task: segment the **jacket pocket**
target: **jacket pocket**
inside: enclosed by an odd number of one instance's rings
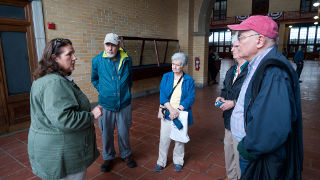
[[[59,177],[62,171],[63,157],[63,136],[59,135],[45,134],[35,134],[34,142],[33,161],[32,166],[40,175],[53,176]]]

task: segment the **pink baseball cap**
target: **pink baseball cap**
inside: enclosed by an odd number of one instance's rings
[[[232,30],[242,31],[247,30],[252,30],[260,34],[270,38],[273,39],[277,37],[278,35],[278,26],[276,22],[269,17],[268,16],[256,15],[255,16],[251,16],[244,21],[239,24],[233,25],[226,25]]]

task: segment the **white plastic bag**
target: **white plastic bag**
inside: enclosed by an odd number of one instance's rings
[[[178,118],[181,122],[183,126],[184,127],[180,130],[177,128],[173,122],[172,120],[171,122],[171,131],[170,138],[173,140],[178,141],[183,143],[187,143],[190,139],[188,135],[188,112],[186,111],[181,111],[179,112],[179,116]]]

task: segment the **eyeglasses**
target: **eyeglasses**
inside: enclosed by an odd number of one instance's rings
[[[56,48],[58,42],[62,42],[64,40],[60,38],[57,38],[56,40],[55,38],[52,49],[52,53],[53,55],[54,51]]]
[[[173,63],[172,62],[172,66],[176,66],[181,67],[182,66],[182,62],[181,64]]]
[[[55,49],[58,42],[61,42],[63,39],[58,38],[54,40],[53,49]]]
[[[251,35],[243,36],[238,36],[238,40],[241,41],[239,40],[244,39],[252,36],[261,35],[259,34],[255,34]]]

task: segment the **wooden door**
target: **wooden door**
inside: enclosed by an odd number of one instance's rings
[[[36,54],[34,44],[35,44],[32,26],[31,11],[31,6],[30,2],[24,1],[0,1],[0,80],[0,134],[4,134],[22,129],[28,128],[30,123],[30,113],[29,96],[32,80],[32,75],[31,75],[35,68],[37,63]]]

